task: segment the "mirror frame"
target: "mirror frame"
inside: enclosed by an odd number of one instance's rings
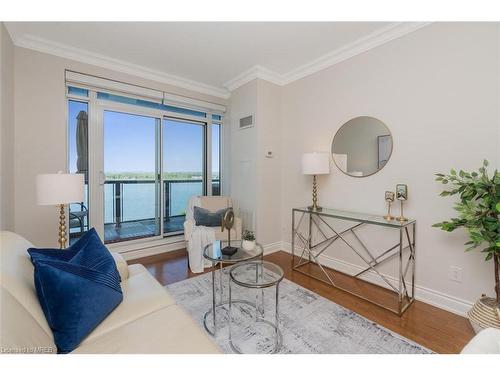
[[[346,121],[339,127],[335,133],[331,142],[330,150],[330,154],[334,164],[340,172],[347,176],[360,179],[362,178],[369,177],[379,172],[385,168],[389,162],[392,156],[394,149],[394,138],[392,133],[390,129],[385,122],[375,117],[367,115],[360,115],[358,116],[352,117]],[[351,121],[361,117],[365,117],[373,119],[382,123],[387,129],[392,141],[392,145],[390,153],[386,163],[383,167],[369,174],[361,176],[354,176],[349,174],[341,169],[337,164],[333,155],[333,143],[336,137],[339,132],[345,125]],[[388,134],[383,134],[386,135]]]

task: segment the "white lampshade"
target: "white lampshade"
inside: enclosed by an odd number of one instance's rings
[[[308,153],[303,154],[302,159],[302,168],[303,174],[308,175],[312,175],[329,174],[330,172],[329,154],[325,152],[314,152]]]
[[[55,205],[66,204],[84,201],[84,174],[66,174],[61,172],[56,174],[45,174],[37,175],[36,183],[37,187],[37,203],[40,205]]]

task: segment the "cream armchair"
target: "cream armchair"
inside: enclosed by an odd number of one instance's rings
[[[203,258],[203,251],[204,247],[215,240],[222,240],[227,239],[227,231],[222,232],[221,226],[213,227],[196,226],[193,216],[193,207],[197,206],[213,212],[226,208],[232,207],[232,201],[230,197],[216,196],[193,196],[189,201],[186,213],[186,220],[184,223],[184,234],[187,247],[189,262],[189,267],[193,273],[198,273],[203,272],[204,268],[211,266],[211,263]],[[233,228],[231,230],[231,239],[241,239],[242,229],[242,223],[240,218],[235,217]]]

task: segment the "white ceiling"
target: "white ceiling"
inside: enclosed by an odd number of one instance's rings
[[[192,86],[199,83],[204,92],[224,95],[228,88],[233,90],[249,71],[254,75],[264,75],[277,81],[294,73],[327,55],[354,46],[375,36],[379,36],[401,24],[374,22],[255,22],[71,22],[8,22],[6,25],[15,45],[61,54],[64,50],[72,56],[80,55],[127,65],[157,73]]]

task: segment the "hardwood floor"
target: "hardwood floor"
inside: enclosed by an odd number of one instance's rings
[[[277,252],[264,257],[269,261],[277,264],[283,268],[286,278],[294,282],[391,330],[416,342],[438,353],[459,353],[462,347],[475,335],[467,319],[416,300],[401,317],[373,304],[295,271],[291,270],[291,255],[284,252]],[[142,263],[148,270],[162,285],[166,285],[199,275],[189,272],[186,250],[181,250],[173,252],[134,260],[129,264]],[[351,284],[352,288],[362,288],[366,292],[378,293],[383,299],[384,293],[381,288],[358,280],[354,280],[342,274],[331,271],[347,285]]]

